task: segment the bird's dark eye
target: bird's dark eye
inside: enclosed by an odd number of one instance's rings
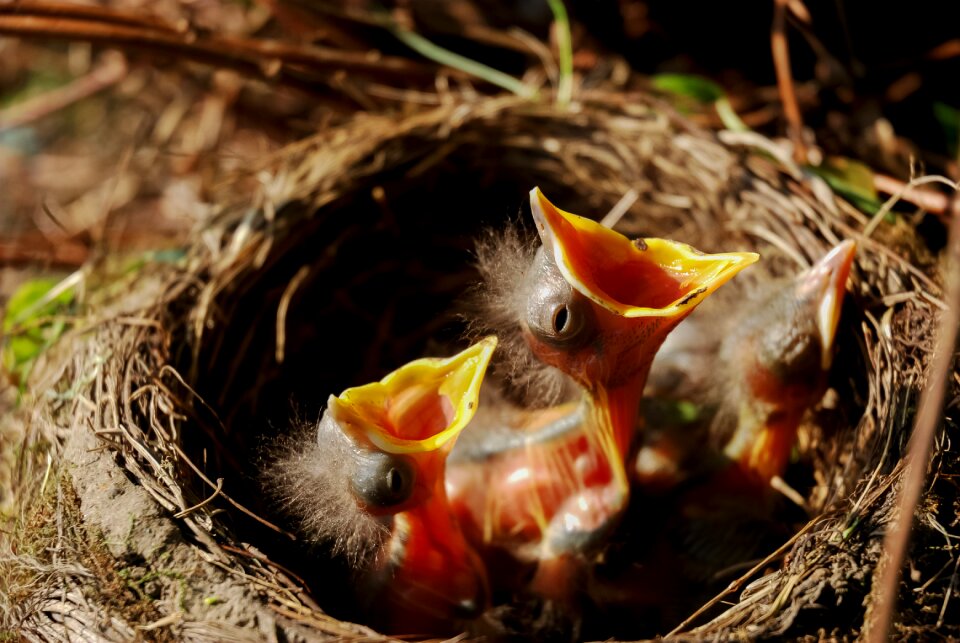
[[[561,304],[555,308],[553,318],[553,328],[555,333],[559,335],[565,331],[570,321],[570,315],[567,306]]]
[[[415,467],[411,460],[403,456],[377,452],[357,453],[357,467],[351,479],[353,489],[358,499],[371,508],[388,508],[405,502],[410,496],[413,490],[416,473]]]
[[[539,341],[560,348],[568,349],[581,346],[589,340],[594,318],[587,299],[572,288],[549,258],[541,253],[537,258],[531,271],[526,292],[527,298],[525,321],[530,331]]]
[[[592,314],[582,297],[573,293],[563,293],[560,297],[550,296],[532,301],[528,311],[528,325],[532,333],[543,342],[559,347],[570,348],[582,345],[588,338],[592,320]]]
[[[405,476],[401,471],[394,467],[391,467],[387,473],[386,483],[390,492],[395,495],[400,493],[406,485]]]

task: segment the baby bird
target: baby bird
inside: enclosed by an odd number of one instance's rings
[[[688,337],[680,347],[665,346],[665,350],[654,363],[653,384],[647,392],[656,396],[670,394],[669,377],[656,377],[662,365],[664,370],[698,363],[706,374],[707,400],[699,400],[701,406],[717,408],[709,427],[709,442],[746,475],[766,487],[774,477],[783,475],[804,413],[822,397],[835,350],[834,342],[848,278],[856,251],[855,241],[847,240],[834,247],[817,263],[788,282],[774,281],[765,295],[739,307],[740,313],[720,316],[729,320],[728,325],[717,325],[716,316],[697,315],[679,329]],[[649,489],[681,474],[675,465],[703,451],[704,436],[664,427],[649,432],[635,460],[634,479]]]
[[[631,510],[624,551],[596,573],[592,594],[609,611],[624,609],[629,613],[655,605],[667,627],[729,579],[720,576],[736,572],[777,548],[791,534],[785,503],[770,486],[771,478],[784,474],[803,414],[820,400],[826,388],[847,280],[855,254],[855,243],[847,240],[832,249],[812,267],[789,281],[774,281],[766,294],[742,306],[727,326],[710,326],[714,318],[691,318],[686,324],[700,335],[696,342],[686,342],[684,347],[693,352],[707,350],[705,339],[714,339],[710,374],[715,402],[702,405],[719,409],[707,425],[710,434],[689,432],[689,427],[649,426],[633,464],[634,491],[645,502]],[[703,353],[667,356],[668,365],[706,360]],[[671,585],[660,583],[659,578],[670,578]],[[651,531],[651,520],[659,526]]]
[[[759,257],[754,253],[702,254],[687,245],[662,239],[630,239],[596,222],[561,210],[552,205],[537,187],[530,192],[531,211],[543,245],[531,257],[518,250],[516,242],[482,248],[480,265],[486,281],[484,319],[515,352],[521,347],[514,337],[521,336],[526,347],[542,363],[557,369],[582,387],[588,414],[596,416],[591,424],[622,458],[629,452],[645,382],[654,356],[670,331],[712,293]]]
[[[631,240],[593,221],[556,209],[536,187],[530,194],[531,209],[544,246],[531,256],[509,235],[502,243],[481,247],[480,266],[486,280],[482,322],[500,328],[514,352],[523,346],[539,360],[567,375],[583,389],[579,403],[521,414],[509,413],[498,421],[505,430],[476,432],[486,443],[462,456],[454,456],[448,475],[448,488],[465,528],[486,547],[503,547],[522,560],[537,561],[532,587],[537,594],[562,599],[568,588],[569,574],[577,572],[576,558],[603,540],[626,507],[629,489],[624,463],[631,443],[643,383],[655,352],[669,331],[713,291],[758,257],[752,253],[702,254],[685,245],[660,239]]]
[[[727,413],[715,430],[716,439],[726,444],[722,453],[765,483],[784,473],[803,413],[823,396],[835,349],[834,341],[856,247],[855,242],[848,240],[836,246],[811,268],[797,277],[792,287],[773,293],[760,304],[761,314],[749,317],[722,343],[719,358],[731,375],[728,396],[738,401],[736,413]],[[724,428],[732,432],[727,439],[723,433]]]
[[[489,336],[451,358],[426,358],[411,362],[374,383],[348,389],[329,400],[312,445],[293,447],[281,455],[267,478],[267,485],[312,541],[330,543],[337,554],[347,557],[356,570],[355,596],[371,624],[397,634],[440,634],[462,631],[457,624],[476,617],[488,606],[488,579],[480,557],[467,542],[450,509],[444,484],[446,460],[457,438],[476,412],[481,383],[498,340]]]
[[[530,194],[532,214],[543,244],[517,290],[518,324],[532,352],[543,362],[562,371],[583,387],[592,408],[601,413],[600,427],[609,427],[618,452],[627,454],[633,438],[641,397],[653,358],[670,331],[712,293],[759,257],[754,252],[703,254],[682,243],[653,238],[632,240],[596,222],[558,209],[536,187]]]

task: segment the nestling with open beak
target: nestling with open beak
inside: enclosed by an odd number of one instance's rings
[[[596,425],[610,431],[618,452],[627,455],[633,438],[640,401],[653,358],[668,334],[702,302],[744,268],[757,261],[759,256],[749,252],[704,254],[683,243],[653,238],[632,240],[591,220],[557,209],[535,188],[531,193],[531,210],[543,244],[517,291],[519,325],[529,347],[540,360],[564,372],[585,389],[590,404],[602,418]]]
[[[624,463],[632,440],[643,383],[655,352],[671,329],[709,295],[758,257],[753,253],[701,254],[686,245],[660,239],[631,240],[595,222],[557,209],[536,188],[530,193],[531,209],[544,246],[531,256],[509,235],[503,243],[481,247],[480,266],[485,278],[484,311],[475,322],[495,326],[515,351],[522,342],[537,359],[567,375],[583,389],[579,404],[560,411],[549,409],[538,412],[540,419],[553,413],[555,420],[507,423],[522,430],[521,447],[488,448],[483,468],[474,466],[475,475],[483,476],[484,484],[453,484],[450,493],[474,514],[461,522],[481,526],[485,544],[509,542],[530,539],[539,560],[538,577],[533,580],[547,591],[561,587],[566,556],[579,552],[613,524],[627,504],[629,489]],[[458,460],[450,476],[462,473]],[[539,434],[524,430],[540,426]]]
[[[856,247],[849,239],[834,247],[809,269],[789,280],[776,280],[766,286],[766,293],[746,303],[737,302],[737,313],[717,315],[717,310],[706,310],[688,320],[680,330],[691,340],[675,347],[668,344],[654,363],[652,383],[657,384],[660,366],[667,370],[679,363],[704,365],[714,362],[704,378],[707,399],[696,400],[700,406],[716,408],[709,426],[709,440],[726,458],[735,462],[741,471],[766,486],[773,477],[783,475],[804,413],[822,397],[835,350],[834,341]],[[648,438],[635,459],[635,480],[647,487],[664,485],[658,476],[668,479],[682,474],[673,466],[680,460],[698,458],[702,464],[703,434],[690,439],[667,426]],[[664,383],[647,389],[654,396],[668,395],[683,386],[674,386],[671,392]],[[666,462],[673,472],[660,469]]]
[[[418,359],[385,376],[381,381],[345,390],[338,396],[331,396],[317,430],[315,443],[288,448],[278,459],[265,480],[269,490],[299,522],[304,535],[314,541],[330,543],[337,554],[347,557],[356,569],[355,594],[372,624],[395,634],[440,634],[461,631],[463,622],[476,617],[488,606],[488,580],[480,557],[467,542],[450,509],[444,484],[446,460],[457,438],[476,411],[481,383],[497,341],[489,336],[453,357]]]

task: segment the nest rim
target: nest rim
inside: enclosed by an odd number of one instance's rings
[[[329,618],[309,596],[298,576],[245,542],[221,515],[243,513],[282,534],[286,529],[246,508],[219,476],[206,474],[183,449],[183,434],[191,422],[222,424],[218,411],[196,390],[203,358],[219,351],[224,336],[217,331],[236,309],[230,304],[256,290],[256,274],[276,269],[291,276],[273,301],[287,308],[306,278],[297,267],[278,268],[292,248],[317,234],[329,211],[352,199],[374,200],[384,174],[422,177],[475,148],[502,146],[501,161],[513,154],[531,163],[530,177],[550,176],[570,194],[570,177],[593,187],[581,204],[600,214],[631,188],[647,194],[645,215],[665,228],[683,232],[721,217],[726,234],[775,247],[781,264],[802,263],[842,237],[856,238],[861,246],[853,287],[859,306],[869,300],[854,332],[869,366],[864,414],[847,446],[847,471],[833,496],[822,499],[822,511],[766,562],[787,556],[785,568],[756,577],[765,564],[758,565],[737,604],[685,633],[692,638],[727,638],[739,633],[778,635],[789,630],[802,608],[820,597],[814,563],[831,543],[829,534],[848,532],[851,510],[889,512],[889,494],[901,472],[899,447],[910,426],[896,411],[921,390],[940,294],[936,270],[930,259],[892,234],[880,241],[860,235],[868,218],[823,190],[794,165],[760,156],[742,138],[703,132],[651,98],[591,93],[569,108],[511,98],[475,98],[396,121],[366,114],[284,151],[238,180],[239,193],[255,195],[248,204],[234,198],[207,222],[204,238],[192,247],[183,266],[166,266],[140,287],[149,293],[148,304],[125,310],[122,317],[142,322],[103,321],[81,354],[73,354],[46,382],[50,390],[66,381],[72,387],[108,347],[113,355],[83,389],[94,410],[37,400],[30,412],[38,436],[62,424],[65,411],[77,416],[68,424],[71,431],[110,430],[105,439],[118,466],[154,500],[212,561],[247,576],[262,602],[305,631],[358,639],[376,636],[373,631]],[[788,582],[796,585],[797,608],[766,619],[764,611]],[[898,363],[902,379],[896,385],[882,381],[878,373]],[[677,153],[662,153],[667,144],[690,157],[688,167],[678,167]],[[688,197],[698,186],[706,195],[707,206]],[[292,350],[278,338],[276,356]],[[54,444],[59,446],[67,431],[54,431]],[[696,180],[676,179],[684,172],[698,175]],[[867,455],[861,464],[851,454],[858,450]],[[503,132],[501,140],[484,134]],[[274,327],[284,328],[282,313]]]

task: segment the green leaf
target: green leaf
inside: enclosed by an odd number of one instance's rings
[[[749,127],[739,118],[729,101],[723,88],[719,85],[710,80],[700,76],[687,74],[664,73],[655,75],[651,78],[652,86],[662,92],[668,93],[685,100],[705,105],[712,104],[722,122],[727,129],[735,131],[749,131]]]
[[[5,368],[19,380],[22,384],[34,360],[62,334],[67,327],[64,321],[53,316],[64,313],[73,302],[75,296],[73,287],[59,288],[61,281],[44,278],[26,282],[17,289],[8,301],[3,320],[4,337],[3,342],[2,361]]]
[[[821,166],[807,166],[808,170],[820,177],[830,186],[832,190],[852,203],[855,207],[868,214],[874,214],[883,206],[874,184],[874,173],[870,167],[858,161],[844,157],[828,157]],[[895,216],[891,214],[887,217],[888,222],[893,222]]]
[[[179,264],[186,258],[186,251],[184,248],[176,247],[162,250],[150,250],[132,256],[123,263],[120,272],[123,274],[130,274],[138,272],[146,266],[156,263],[171,264]]]
[[[727,98],[724,97],[715,101],[714,106],[723,124],[728,130],[745,132],[751,129],[740,118],[735,111]]]
[[[70,76],[53,70],[44,70],[30,73],[25,82],[14,90],[7,93],[0,93],[0,108],[8,108],[63,86],[71,80]]]
[[[149,255],[150,260],[156,262],[174,264],[181,262],[186,256],[186,250],[181,247],[177,247],[167,249],[152,251]]]
[[[953,157],[960,158],[960,109],[955,108],[942,102],[937,101],[933,103],[933,109],[934,115],[944,132],[947,140],[947,148],[949,152]]]
[[[407,46],[428,59],[435,62],[461,71],[481,79],[524,98],[534,98],[537,90],[521,80],[501,71],[437,45],[416,32],[407,30],[396,24],[391,24],[390,28],[395,37]]]
[[[653,87],[660,91],[691,99],[704,104],[711,104],[725,97],[725,93],[721,86],[706,78],[690,74],[668,73],[655,74],[651,79]]]
[[[859,516],[853,518],[853,522],[841,532],[841,538],[844,542],[854,533],[860,524],[860,520]]]
[[[643,398],[641,405],[641,412],[647,423],[654,426],[665,427],[676,427],[694,423],[700,418],[701,410],[696,404],[686,400],[673,400],[654,398]]]
[[[554,18],[556,29],[559,63],[559,78],[557,92],[557,102],[562,105],[569,103],[572,96],[573,84],[573,60],[572,39],[569,18],[563,0],[547,0],[549,6]]]
[[[74,296],[73,288],[67,288],[57,293],[53,293],[54,289],[61,283],[58,279],[41,278],[23,283],[13,294],[8,302],[4,316],[3,327],[5,332],[11,331],[15,325],[21,325],[28,321],[55,314],[73,302]]]

